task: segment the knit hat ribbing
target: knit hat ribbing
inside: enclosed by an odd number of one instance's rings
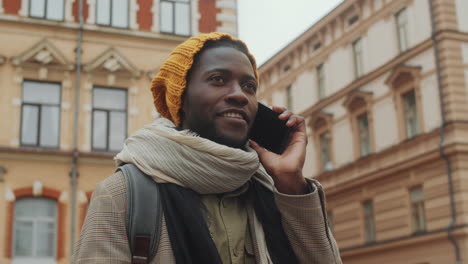
[[[190,38],[175,48],[170,55],[168,59],[164,62],[156,76],[153,78],[151,88],[154,100],[154,104],[160,115],[172,121],[176,126],[180,126],[181,122],[179,112],[182,105],[182,98],[186,85],[186,77],[193,64],[194,57],[203,47],[207,40],[218,40],[222,38],[228,38],[243,45],[247,51],[248,55],[253,67],[256,79],[259,80],[255,59],[250,53],[245,43],[226,33],[213,32],[208,34],[202,34]]]

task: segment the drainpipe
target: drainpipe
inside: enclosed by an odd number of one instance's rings
[[[78,14],[79,20],[79,25],[77,42],[76,55],[76,66],[75,73],[76,77],[75,84],[75,99],[74,116],[73,139],[73,155],[71,167],[71,186],[72,190],[71,195],[71,231],[71,247],[70,251],[72,256],[74,253],[75,233],[76,221],[76,212],[77,204],[76,206],[77,188],[77,175],[78,177],[77,165],[79,156],[78,147],[78,129],[79,124],[78,120],[79,116],[79,101],[80,91],[81,69],[82,40],[83,28],[83,0],[79,0]]]
[[[450,202],[451,219],[447,227],[447,232],[448,238],[453,245],[455,250],[456,264],[460,264],[461,262],[460,251],[459,246],[457,241],[452,233],[455,227],[456,221],[456,207],[454,197],[454,192],[452,174],[452,167],[451,162],[443,147],[445,140],[445,128],[447,123],[446,119],[445,108],[445,103],[443,97],[442,82],[441,78],[440,61],[438,43],[436,36],[437,32],[436,27],[433,4],[433,0],[428,0],[430,9],[431,20],[432,34],[431,36],[433,43],[435,57],[438,87],[440,104],[441,116],[441,124],[439,129],[440,137],[439,145],[438,147],[440,155],[443,159],[445,161],[448,180],[448,186],[449,190]]]

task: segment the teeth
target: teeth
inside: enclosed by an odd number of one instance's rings
[[[238,113],[231,112],[227,112],[223,114],[223,118],[224,117],[234,118],[243,119],[242,115]]]

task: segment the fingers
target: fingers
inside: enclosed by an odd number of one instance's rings
[[[306,122],[305,121],[304,117],[296,115],[291,115],[288,120],[286,124],[287,126],[292,127],[296,126],[304,122]]]
[[[270,152],[264,148],[254,141],[253,140],[249,140],[250,145],[252,148],[253,149],[257,152],[260,157],[264,154],[268,152]]]
[[[275,112],[280,113],[279,118],[281,120],[287,120],[286,125],[289,127],[293,127],[300,124],[304,122],[304,117],[298,115],[294,115],[291,111],[288,110],[284,107],[277,106],[273,106],[272,108]]]

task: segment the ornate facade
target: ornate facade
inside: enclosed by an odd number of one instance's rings
[[[189,36],[201,32],[222,31],[237,35],[237,0],[83,0],[83,22],[81,44],[78,35],[79,29],[79,0],[0,0],[0,38],[2,42],[0,49],[0,138],[0,263],[69,263],[72,249],[72,231],[77,240],[86,211],[88,201],[97,182],[112,174],[115,169],[112,158],[121,148],[125,137],[157,117],[149,89],[151,80],[170,51]],[[76,166],[77,180],[76,185],[71,181],[72,168]],[[77,55],[78,45],[82,51],[79,64]],[[74,118],[76,107],[78,111],[78,119]],[[74,125],[77,121],[77,132]]]
[[[261,83],[259,97],[268,104],[285,106],[306,117],[309,131],[308,157],[306,163],[306,175],[318,179],[327,191],[328,217],[339,245],[344,263],[464,263],[468,261],[468,196],[467,146],[468,140],[468,21],[466,14],[468,2],[463,0],[346,0],[260,67]]]

